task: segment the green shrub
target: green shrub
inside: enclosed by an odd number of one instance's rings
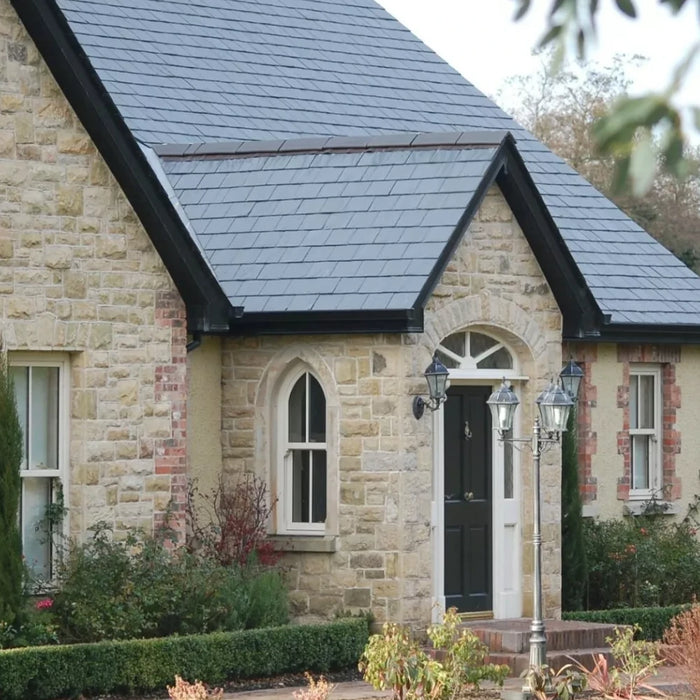
[[[175,634],[196,634],[284,624],[288,621],[287,595],[278,572],[254,564],[225,566],[213,559],[198,556],[181,549],[172,552],[156,539],[131,536],[122,542],[114,542],[105,528],[98,528],[93,539],[85,544],[71,546],[59,568],[56,593],[52,610],[60,642],[88,642],[110,639],[152,638]]]
[[[690,606],[687,605],[675,605],[663,607],[635,608],[626,608],[605,610],[566,612],[562,613],[562,619],[610,624],[636,626],[640,627],[637,636],[642,639],[650,641],[661,640],[665,631],[674,617]]]
[[[566,432],[562,433],[562,474],[561,491],[562,497],[561,544],[562,606],[563,610],[579,610],[584,608],[586,576],[587,569],[583,527],[582,506],[578,477],[579,473],[576,425],[576,413],[573,409],[569,415]]]
[[[664,606],[691,602],[694,596],[700,589],[700,542],[696,539],[694,530],[687,523],[673,524],[662,516],[650,517],[628,517],[621,520],[585,521],[586,558],[588,567],[587,588],[587,609],[592,610],[627,607]]]
[[[306,671],[323,672],[351,667],[357,664],[368,637],[368,621],[364,618],[347,618],[323,625],[291,626],[204,635],[19,649],[0,651],[0,696],[5,700],[17,700],[30,697],[34,700],[51,700],[59,697],[113,693],[144,693],[162,689],[178,675],[191,681],[198,679],[210,684],[219,684],[228,680]]]
[[[0,621],[12,626],[21,610],[22,604],[22,590],[23,568],[20,534],[18,524],[18,513],[21,485],[20,476],[23,448],[23,439],[15,402],[14,385],[3,360],[0,356],[0,531],[1,535],[0,540]]]

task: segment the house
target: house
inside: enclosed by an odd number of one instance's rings
[[[700,311],[700,279],[370,0],[0,0],[0,282],[2,286],[0,334],[16,383],[26,436],[21,514],[25,555],[35,570],[50,575],[51,550],[35,530],[49,503],[63,497],[70,534],[80,539],[96,521],[106,521],[118,536],[138,527],[149,529],[173,513],[181,533],[188,475],[210,486],[219,476],[252,472],[265,479],[275,499],[271,531],[286,555],[295,614],[329,616],[340,610],[371,609],[376,618],[427,624],[435,604],[456,604],[462,612],[510,618],[531,613],[532,458],[496,440],[484,401],[505,376],[522,399],[517,431],[528,433],[536,395],[571,355],[586,369],[578,410],[583,491],[590,514],[618,515],[656,496],[681,516],[697,490]],[[560,609],[560,455],[555,449],[543,457],[544,612],[555,617]],[[416,421],[411,399],[425,392],[423,371],[435,351],[451,372],[446,404]]]

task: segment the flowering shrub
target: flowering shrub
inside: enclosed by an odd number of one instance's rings
[[[24,606],[18,613],[14,622],[0,621],[0,649],[55,644],[59,642],[56,625],[51,610],[53,603],[52,598],[46,598],[35,601],[26,596]]]
[[[700,543],[693,528],[688,523],[672,524],[663,515],[652,517],[628,517],[621,520],[596,521],[586,520],[584,530],[588,571],[586,598],[587,608],[591,610],[629,607],[664,606],[689,602],[700,588]]]

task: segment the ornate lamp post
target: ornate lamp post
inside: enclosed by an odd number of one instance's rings
[[[542,616],[541,506],[540,485],[540,466],[542,453],[560,441],[561,433],[565,431],[569,412],[577,396],[579,384],[584,372],[571,360],[562,370],[560,377],[565,389],[553,383],[536,399],[539,415],[535,418],[532,438],[509,438],[505,436],[512,429],[513,417],[519,401],[512,389],[504,380],[500,388],[491,394],[487,402],[492,412],[492,426],[498,431],[500,440],[522,445],[531,449],[533,456],[533,496],[534,500],[533,525],[534,580],[533,593],[533,615],[530,630],[530,667],[541,668],[546,662],[546,644],[545,627]]]

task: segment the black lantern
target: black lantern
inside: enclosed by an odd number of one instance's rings
[[[563,367],[559,375],[564,389],[569,395],[573,401],[577,400],[581,382],[585,374],[579,365],[571,358],[568,363]]]
[[[448,371],[435,354],[431,363],[426,369],[424,373],[428,386],[429,392],[429,398],[426,400],[419,396],[415,397],[413,403],[413,413],[416,419],[420,419],[422,416],[426,407],[434,412],[446,399],[446,387],[448,375]]]
[[[500,435],[507,433],[512,427],[513,419],[515,411],[520,402],[508,383],[504,380],[498,390],[494,391],[487,400],[492,416],[492,426],[498,430]]]
[[[547,433],[552,434],[560,433],[566,431],[566,428],[569,412],[574,402],[567,392],[564,391],[560,386],[550,383],[549,387],[539,395],[536,401],[538,405],[542,429]]]

